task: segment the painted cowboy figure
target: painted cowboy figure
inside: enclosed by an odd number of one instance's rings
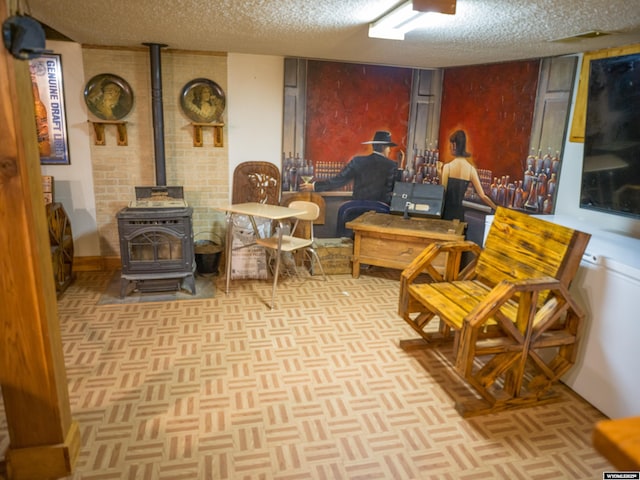
[[[391,141],[391,133],[386,131],[377,131],[372,140],[362,143],[372,145],[372,154],[353,157],[337,175],[329,179],[301,185],[300,189],[304,191],[314,191],[319,192],[335,190],[353,181],[353,199],[380,201],[389,204],[391,199],[394,183],[397,179],[399,170],[396,162],[388,158],[391,147],[398,145]]]

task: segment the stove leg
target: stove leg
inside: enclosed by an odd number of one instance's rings
[[[185,278],[184,280],[190,290],[192,295],[195,295],[196,293],[195,278],[193,274]]]
[[[126,278],[121,278],[120,294],[120,298],[124,298],[126,294],[127,288],[129,284],[129,280],[125,279]]]

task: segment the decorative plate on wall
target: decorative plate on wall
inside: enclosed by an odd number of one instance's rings
[[[226,102],[224,93],[220,86],[211,80],[203,78],[198,78],[187,83],[182,90],[180,100],[181,107],[186,116],[193,121],[199,123],[221,123]]]
[[[86,103],[90,111],[97,117],[103,120],[119,120],[128,115],[132,108],[133,104],[133,93],[129,84],[119,76],[111,74],[99,74],[90,79],[85,86],[84,97]]]

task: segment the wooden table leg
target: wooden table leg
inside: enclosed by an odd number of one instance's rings
[[[352,278],[359,278],[360,272],[360,259],[359,261],[361,239],[361,235],[359,232],[355,232],[354,237],[354,242],[352,264]]]

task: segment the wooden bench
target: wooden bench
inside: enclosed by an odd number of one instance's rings
[[[550,387],[574,365],[583,313],[568,290],[591,235],[545,221],[514,210],[498,208],[483,249],[473,242],[461,241],[431,244],[402,272],[398,313],[420,335],[420,339],[399,342],[405,349],[453,342],[453,364],[459,377],[477,393],[475,400],[455,406],[464,417],[547,402],[557,397]],[[434,267],[432,261],[444,253],[447,259],[444,270]],[[462,252],[471,252],[472,260],[460,270]],[[439,319],[438,325],[430,325],[433,319]]]
[[[640,416],[626,418],[607,420],[603,420],[597,423],[592,434],[592,439],[595,449],[605,457],[613,466],[622,471],[640,471]]]

